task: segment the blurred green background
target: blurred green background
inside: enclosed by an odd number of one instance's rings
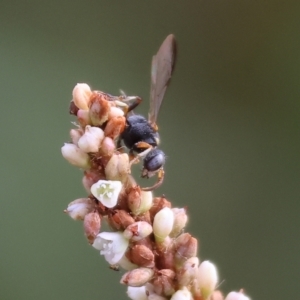
[[[124,287],[119,285],[120,273],[109,270],[104,260],[85,240],[81,223],[73,221],[62,212],[69,202],[85,195],[81,182],[82,173],[61,158],[60,147],[69,139],[72,117],[67,114],[73,86],[78,82],[87,82],[93,87],[117,95],[122,88],[127,94],[140,95],[145,100],[137,112],[147,115],[151,58],[169,32],[176,34],[179,50],[176,69],[159,117],[162,148],[168,155],[165,184],[157,191],[157,196],[163,193],[178,206],[187,206],[190,217],[188,230],[200,239],[200,257],[215,262],[220,272],[221,289],[227,292],[244,287],[252,299],[297,299],[300,276],[299,240],[300,110],[300,1],[242,1],[238,0],[176,1],[57,1],[9,1],[1,0],[0,11],[1,177],[0,231],[1,235],[0,266],[0,299],[127,299]]]

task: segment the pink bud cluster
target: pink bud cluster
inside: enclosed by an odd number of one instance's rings
[[[71,142],[64,145],[61,150],[64,158],[71,163],[84,171],[82,182],[84,187],[87,192],[87,196],[71,202],[65,211],[73,220],[82,220],[85,234],[88,241],[94,248],[98,249],[113,270],[124,269],[125,271],[120,282],[128,286],[127,295],[134,300],[163,300],[167,299],[176,300],[224,300],[221,292],[217,290],[218,278],[216,267],[209,261],[200,261],[197,256],[198,248],[198,240],[184,230],[188,219],[185,208],[172,208],[171,202],[164,197],[153,197],[152,192],[144,191],[136,182],[130,174],[130,160],[128,154],[118,149],[116,145],[126,125],[126,105],[124,101],[124,95],[115,97],[99,91],[92,91],[87,84],[77,84],[73,91],[73,98],[70,105],[70,114],[77,116],[77,127],[70,131]],[[225,300],[250,300],[241,292],[230,292]],[[109,225],[112,232],[101,232],[101,224],[105,219]]]

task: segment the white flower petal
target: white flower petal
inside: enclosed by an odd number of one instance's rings
[[[128,248],[129,240],[124,237],[122,233],[123,232],[103,232],[99,234],[98,234],[93,244],[93,247],[99,250],[100,250],[100,254],[104,256],[107,262],[112,265],[116,264],[120,261],[127,249]]]
[[[128,260],[128,259],[124,254],[123,257],[118,261],[118,265],[122,268],[127,271],[132,270],[137,268],[139,267],[135,264],[134,264]]]
[[[128,286],[127,291],[127,296],[133,300],[147,300],[148,298],[146,294],[146,291],[145,286],[139,287],[134,287]]]
[[[99,180],[99,181],[92,185],[91,188],[91,193],[106,207],[111,208],[117,205],[118,199],[119,194],[122,188],[122,183],[119,181],[113,181]]]

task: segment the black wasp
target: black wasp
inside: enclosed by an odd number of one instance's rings
[[[163,166],[165,162],[165,155],[163,151],[158,149],[159,139],[158,128],[156,122],[160,107],[174,68],[176,53],[176,43],[174,35],[170,34],[164,41],[160,47],[156,55],[152,57],[151,76],[150,105],[148,120],[143,116],[132,114],[126,116],[126,126],[121,136],[121,139],[129,150],[131,155],[137,154],[134,159],[143,158],[143,164],[142,177],[149,178],[158,173],[158,180],[152,187],[144,188],[142,190],[150,191],[158,187],[162,184],[164,176]],[[131,111],[141,103],[141,98],[137,97],[128,97],[128,99],[134,99],[130,105],[128,105],[127,112]]]

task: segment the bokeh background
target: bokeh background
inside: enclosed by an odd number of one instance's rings
[[[0,299],[127,299],[125,287],[119,285],[120,273],[111,271],[98,252],[88,245],[83,235],[82,223],[73,221],[62,212],[69,202],[85,195],[81,182],[82,173],[61,158],[60,147],[69,139],[72,117],[67,114],[73,86],[78,82],[88,82],[92,87],[117,95],[122,88],[127,94],[140,95],[145,100],[137,112],[147,115],[148,107],[151,58],[169,32],[176,35],[179,49],[176,69],[159,117],[162,148],[168,155],[165,184],[155,193],[167,195],[177,206],[187,206],[190,217],[188,230],[200,239],[200,258],[212,260],[218,266],[222,290],[227,291],[244,288],[252,299],[297,299],[300,276],[299,240],[300,110],[300,1],[242,1],[238,0],[180,1],[83,1],[79,0],[67,1],[12,1],[0,0],[0,73],[1,121],[0,258]]]

